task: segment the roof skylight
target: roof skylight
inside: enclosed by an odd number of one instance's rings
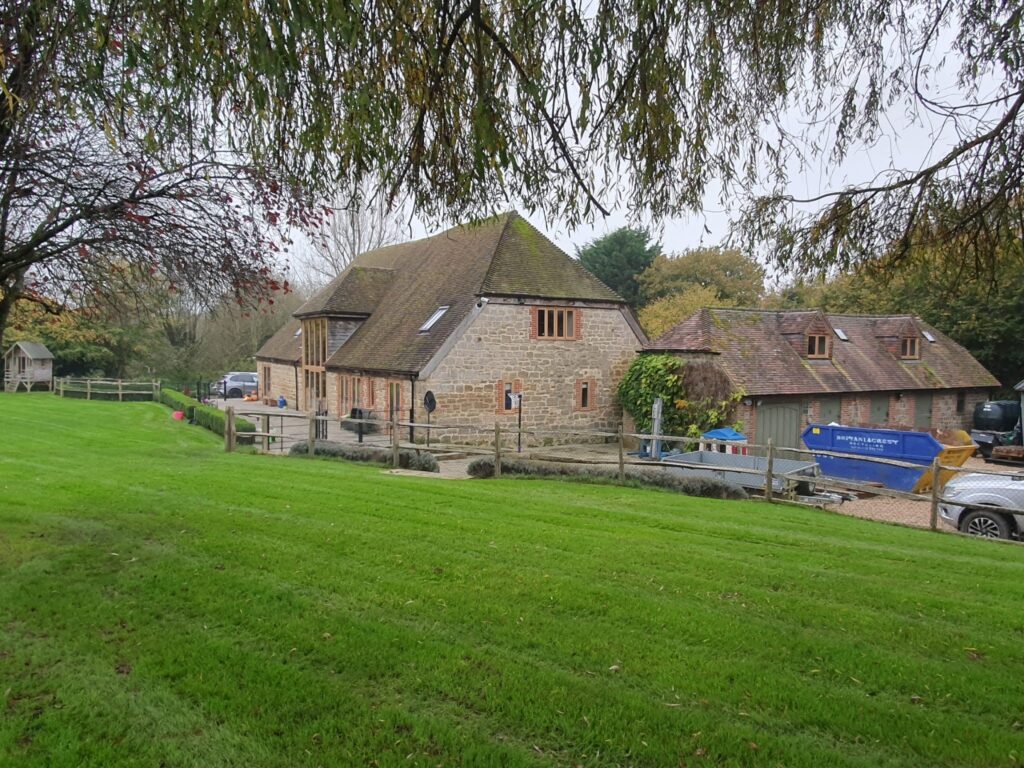
[[[839,339],[845,342],[849,342],[849,338],[845,332],[840,328],[834,328],[834,332]]]
[[[420,334],[430,331],[432,327],[436,324],[447,311],[449,308],[448,304],[439,307],[427,320],[419,329]]]
[[[929,343],[936,343],[936,338],[931,332],[927,331],[923,331],[922,333]]]

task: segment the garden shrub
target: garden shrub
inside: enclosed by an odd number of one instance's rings
[[[199,401],[176,390],[164,388],[160,388],[160,402],[170,407],[174,410],[182,411],[190,422],[194,419],[194,407],[202,405]]]
[[[691,496],[735,500],[749,499],[745,490],[733,484],[711,478],[689,477],[658,469],[626,467],[626,485],[641,487],[658,487]],[[533,477],[561,478],[586,482],[618,483],[618,472],[616,468],[555,462],[512,460],[502,460],[502,474]],[[476,478],[489,478],[494,476],[494,457],[482,457],[470,463],[467,469],[469,475]]]
[[[324,458],[373,463],[389,467],[392,463],[392,449],[348,445],[330,441],[316,441],[315,446],[315,456]],[[430,472],[439,472],[439,466],[435,457],[430,452],[418,452],[410,450],[401,450],[399,456],[399,468]],[[298,441],[289,449],[289,456],[308,457],[308,441]]]

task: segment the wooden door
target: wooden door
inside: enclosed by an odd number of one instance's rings
[[[774,446],[796,448],[801,446],[800,436],[804,404],[798,401],[785,402],[763,403],[758,409],[756,440],[758,444],[766,445],[770,437]]]
[[[825,424],[836,423],[840,423],[841,405],[841,399],[838,397],[824,397],[820,399],[820,423]]]
[[[883,427],[887,427],[889,422],[889,395],[873,396],[871,402],[870,422],[872,426]]]
[[[917,392],[915,395],[915,409],[914,424],[915,428],[924,430],[932,428],[932,414],[933,396],[931,392]]]

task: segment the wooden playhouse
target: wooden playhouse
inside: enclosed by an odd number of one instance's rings
[[[22,388],[30,392],[37,388],[52,389],[53,365],[53,356],[44,344],[33,342],[20,341],[13,344],[4,355],[4,392],[17,392]]]

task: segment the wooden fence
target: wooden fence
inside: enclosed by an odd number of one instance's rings
[[[624,483],[628,478],[627,467],[661,470],[682,469],[707,470],[707,465],[676,461],[669,463],[639,456],[627,449],[627,441],[659,442],[666,445],[681,445],[685,451],[695,450],[699,443],[712,449],[735,447],[736,443],[698,438],[625,432],[621,425],[617,430],[558,428],[528,429],[502,426],[496,422],[491,430],[469,425],[413,422],[393,416],[390,421],[287,412],[247,411],[228,408],[227,424],[234,424],[233,416],[243,416],[257,422],[258,431],[246,434],[254,438],[257,449],[270,453],[273,447],[283,451],[291,444],[304,441],[310,456],[315,454],[317,442],[322,440],[328,423],[361,424],[374,428],[376,446],[391,450],[393,466],[397,466],[400,451],[423,451],[443,455],[487,456],[493,458],[495,476],[501,477],[503,463],[513,455],[527,460],[611,467],[613,477]],[[943,465],[938,458],[929,465],[879,457],[839,452],[775,447],[770,441],[766,444],[742,444],[748,455],[758,456],[760,468],[729,467],[727,471],[760,477],[755,492],[769,503],[779,500],[794,502],[793,493],[777,494],[775,481],[780,478],[800,482],[809,482],[819,491],[843,494],[850,500],[866,496],[895,504],[914,502],[926,504],[929,511],[927,527],[937,531],[940,504],[956,502],[943,496],[943,489],[948,478],[979,470]],[[807,476],[778,471],[778,459],[798,457],[812,464],[821,456],[850,459],[927,472],[931,484],[920,492],[903,492],[868,483],[823,475]],[[417,430],[429,435],[431,430],[474,430],[488,438],[479,444],[465,444],[405,441],[402,434],[414,435]],[[588,440],[588,445],[565,442],[558,445],[517,449],[524,437]],[[616,447],[602,456],[587,451],[596,438]],[[225,450],[232,451],[236,446],[236,437],[232,429],[225,437]],[[272,421],[278,424],[278,432],[271,430]],[[285,426],[288,422],[293,425],[288,436]],[[1005,513],[1015,511],[1004,508],[993,508]]]
[[[159,400],[160,381],[153,381],[62,377],[54,380],[53,392],[60,397],[72,397],[90,400],[111,400],[122,401]]]

